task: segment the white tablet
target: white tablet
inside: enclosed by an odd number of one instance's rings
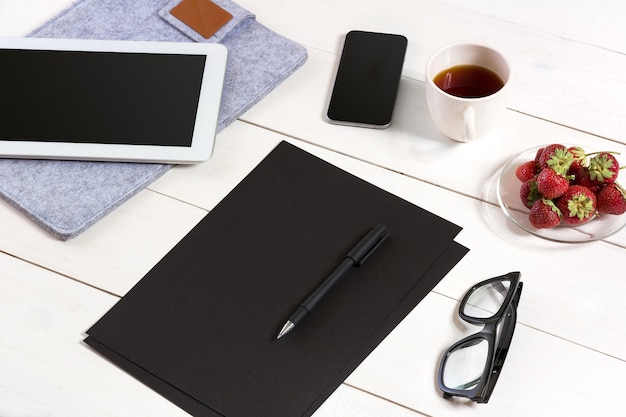
[[[0,39],[0,157],[9,158],[93,160],[174,163],[193,163],[207,160],[212,154],[216,131],[226,64],[227,50],[220,44],[13,38]]]

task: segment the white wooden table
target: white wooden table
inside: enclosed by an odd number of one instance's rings
[[[282,139],[464,227],[457,240],[472,250],[329,398],[314,415],[339,417],[493,416],[623,416],[623,384],[626,379],[626,230],[598,242],[575,245],[549,242],[527,234],[505,218],[496,201],[493,181],[505,161],[529,147],[552,142],[567,142],[626,153],[626,3],[618,0],[531,0],[524,2],[489,0],[392,0],[384,2],[369,0],[239,0],[239,4],[255,13],[259,22],[307,47],[309,61],[261,102],[219,135],[213,159],[197,166],[175,168],[75,239],[63,242],[52,237],[6,203],[0,201],[0,416],[177,416],[185,413],[83,345],[84,333],[251,170]],[[430,53],[452,41],[474,41],[491,44],[508,56],[514,69],[506,119],[496,132],[471,144],[459,144],[439,135],[429,118],[424,97],[424,66]],[[504,368],[489,405],[444,400],[436,388],[435,375],[441,353],[454,342],[476,330],[457,319],[458,300],[474,282],[518,269],[526,286],[519,306],[517,330]],[[410,39],[393,125],[382,131],[329,125],[323,118],[344,34],[353,29],[400,33]],[[24,36],[71,4],[72,0],[0,0],[0,36]]]

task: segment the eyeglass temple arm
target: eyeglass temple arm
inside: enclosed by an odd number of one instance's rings
[[[494,363],[491,376],[485,390],[483,401],[487,403],[493,391],[500,374],[511,343],[517,319],[517,309],[521,295],[523,284],[524,283],[520,282],[511,303],[507,309],[503,324],[502,333],[500,340],[496,349]]]

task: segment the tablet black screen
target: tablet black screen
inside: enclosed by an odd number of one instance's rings
[[[24,141],[190,146],[193,132],[206,57],[201,55],[62,51],[6,49],[0,51],[0,140]]]

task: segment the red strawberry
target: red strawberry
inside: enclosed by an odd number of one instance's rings
[[[558,144],[553,144],[545,147],[539,158],[539,164],[541,169],[549,167],[562,174],[566,174],[574,160],[574,156],[564,145]]]
[[[520,188],[520,198],[523,204],[529,208],[534,204],[534,202],[541,198],[537,189],[537,184],[535,179],[530,179],[525,181]]]
[[[530,161],[524,163],[517,167],[516,172],[516,177],[522,182],[524,182],[535,177],[537,173],[537,165],[534,160]]]
[[[600,185],[596,182],[591,180],[590,175],[588,168],[584,166],[570,168],[569,173],[573,178],[570,184],[576,185],[580,185],[585,187],[591,190],[592,192],[596,193],[600,190]]]
[[[599,213],[607,214],[620,215],[626,212],[626,191],[618,183],[611,183],[602,188],[596,195],[597,201],[597,209]]]
[[[538,164],[540,164],[540,160],[543,153],[545,149],[546,148],[542,147],[538,149],[535,156],[535,162]]]
[[[556,149],[565,149],[565,146],[561,144],[552,144],[548,145],[538,152],[537,156],[538,160],[537,161],[540,165],[543,168],[547,166],[547,160],[551,158],[554,153]]]
[[[537,189],[542,196],[548,199],[553,199],[561,196],[569,189],[569,180],[563,175],[550,168],[544,168],[537,177]]]
[[[584,186],[576,185],[572,185],[565,194],[554,201],[556,205],[562,213],[563,220],[570,225],[579,225],[587,222],[593,218],[596,213],[596,197],[593,192]]]
[[[589,171],[590,179],[598,183],[603,184],[613,183],[617,178],[620,167],[618,162],[614,156],[607,152],[601,152],[591,158],[589,162]]]
[[[587,155],[584,150],[584,149],[578,146],[573,146],[567,149],[571,153],[573,157],[573,161],[570,167],[570,170],[574,170],[579,168],[585,166],[585,163]]]
[[[557,226],[560,222],[561,215],[560,211],[552,201],[547,199],[539,199],[532,205],[529,216],[529,220],[532,226],[537,229],[546,228],[551,228]]]

